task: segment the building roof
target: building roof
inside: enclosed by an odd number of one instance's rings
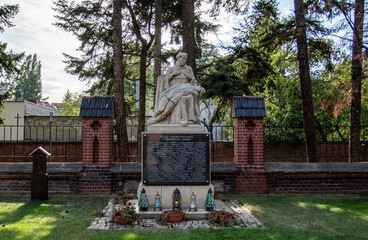
[[[108,118],[112,117],[114,105],[114,97],[110,96],[96,96],[92,97],[83,97],[79,116],[81,117],[96,118]]]
[[[262,117],[262,118],[267,116],[266,112],[266,108],[265,104],[264,99],[263,97],[245,96],[235,96],[234,98],[233,96],[234,112],[235,112],[234,116],[237,117]]]
[[[34,100],[26,100],[23,102],[27,102],[35,104],[39,106],[55,110],[60,110],[57,105],[61,103],[50,103],[42,101]]]

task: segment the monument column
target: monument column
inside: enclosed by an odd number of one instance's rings
[[[158,192],[162,198],[162,209],[173,209],[172,198],[173,193],[176,188],[180,191],[181,197],[181,208],[184,210],[189,210],[189,201],[193,191],[195,195],[198,211],[205,211],[205,205],[207,194],[210,188],[214,193],[213,186],[210,181],[210,134],[205,132],[204,126],[199,126],[199,98],[206,90],[199,86],[194,76],[192,68],[186,64],[187,56],[186,52],[177,54],[175,64],[164,74],[158,77],[157,88],[155,99],[154,116],[147,120],[148,131],[143,133],[142,140],[142,181],[138,189],[137,195],[140,196],[143,187],[150,203],[148,210],[153,210],[155,196]]]
[[[241,193],[263,193],[267,192],[266,174],[264,170],[263,148],[264,144],[263,133],[263,118],[266,117],[266,111],[263,97],[239,97],[237,96],[233,98],[232,115],[234,126],[234,160],[236,163],[240,173],[236,178],[236,192]]]

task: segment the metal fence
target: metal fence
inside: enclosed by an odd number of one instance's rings
[[[233,147],[233,126],[212,126],[206,128],[207,132],[211,132],[211,152],[210,157],[212,162],[229,162],[233,161],[234,154]],[[129,144],[128,149],[129,152],[128,157],[128,162],[141,162],[141,156],[138,150],[137,138],[137,134],[138,126],[128,126],[127,131]],[[114,132],[115,139],[112,152],[112,161],[116,162],[120,162],[124,161],[122,156],[119,156],[116,136]]]
[[[304,130],[303,126],[274,126],[264,125],[264,158],[265,162],[307,162],[306,154]],[[344,126],[337,125],[333,126],[316,126],[317,148],[317,157],[319,162],[349,162],[349,126]],[[360,149],[358,159],[359,162],[368,162],[368,126],[361,126],[360,145]]]
[[[50,159],[51,161],[60,162],[78,162],[82,161],[82,126],[56,126],[52,125],[48,126],[16,125],[0,125],[0,162],[28,162],[32,161],[32,158],[28,156],[33,150],[40,146],[49,151],[52,155]]]
[[[82,161],[82,126],[53,126],[55,125],[44,126],[2,125],[0,128],[0,162],[28,162],[32,159],[27,155],[40,145],[52,154],[51,160],[57,162],[78,162]],[[264,125],[264,158],[265,162],[306,162],[304,131],[303,127],[299,126],[274,126]],[[349,126],[321,126],[316,128],[318,161],[320,162],[349,162]],[[233,162],[234,152],[233,134],[234,130],[232,126],[207,126],[207,132],[211,132],[211,161],[216,162]],[[137,126],[128,126],[129,154],[128,159],[132,162],[139,162],[141,159],[138,149],[137,138]],[[358,157],[358,161],[363,162],[368,162],[368,126],[361,126],[361,136],[360,153]],[[116,137],[115,138],[112,151],[112,161],[117,162],[122,161],[122,157],[117,154]]]

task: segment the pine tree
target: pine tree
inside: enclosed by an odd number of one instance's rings
[[[42,91],[41,68],[41,61],[37,59],[37,55],[36,54],[32,55],[28,55],[23,62],[19,70],[19,73],[13,74],[9,77],[13,79],[14,89],[14,93],[13,100],[17,101],[30,100],[40,100],[42,96]]]
[[[11,51],[9,52],[6,51],[7,43],[0,41],[0,79],[7,75],[15,73],[18,71],[17,67],[24,55],[24,53],[15,53]],[[10,5],[6,4],[0,6],[0,33],[4,32],[6,27],[10,27],[14,26],[11,20],[19,11],[19,5]],[[8,90],[5,94],[0,95],[0,113],[2,112],[3,106],[3,101],[11,96]],[[0,116],[0,124],[3,124],[3,120]]]

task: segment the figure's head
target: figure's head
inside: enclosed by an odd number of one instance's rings
[[[188,54],[184,52],[179,52],[181,53],[178,53],[176,57],[177,61],[180,65],[180,66],[184,66],[186,64],[187,56]]]

